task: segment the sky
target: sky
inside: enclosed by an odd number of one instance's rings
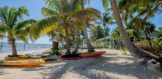
[[[23,18],[26,19],[34,19],[38,20],[44,18],[41,13],[41,8],[46,6],[46,5],[43,0],[0,0],[0,7],[6,6],[13,7],[17,7],[17,8],[22,6],[26,6],[28,8],[29,14],[30,16]],[[98,10],[102,13],[104,12],[104,9],[101,2],[103,0],[92,0],[90,4],[88,5],[86,5],[86,7],[90,7],[94,8]],[[157,13],[154,17],[150,19],[150,23],[151,22],[154,24],[158,27],[162,27],[162,12],[161,14]],[[48,37],[47,36],[43,36],[41,37],[34,42],[34,43],[47,44],[51,44],[51,42],[50,42]],[[114,24],[113,26],[108,27],[111,29],[111,30],[115,28]],[[6,39],[3,39],[3,41],[6,41]],[[28,43],[32,43],[31,41]]]

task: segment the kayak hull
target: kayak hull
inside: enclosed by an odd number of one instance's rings
[[[43,60],[39,59],[28,59],[26,60],[19,60],[15,61],[17,60],[13,61],[3,61],[5,62],[1,63],[1,66],[6,66],[19,67],[34,67],[39,66],[44,63],[45,63]]]
[[[61,56],[61,59],[66,60],[76,60],[85,58],[98,57],[103,56],[101,55],[105,53],[105,51],[96,51],[98,52],[86,53],[81,53],[79,57],[74,57],[68,58],[70,57],[67,58],[63,56]]]

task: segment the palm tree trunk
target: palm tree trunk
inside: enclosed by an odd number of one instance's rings
[[[85,27],[84,32],[84,36],[86,40],[88,51],[89,52],[94,52],[95,51],[88,37],[87,31]],[[86,26],[86,23],[85,12],[82,13],[85,15],[82,16],[84,20],[83,21],[83,25]],[[84,0],[81,0],[81,5],[83,11],[84,9]]]
[[[95,52],[95,51],[88,37],[88,34],[86,28],[84,31],[84,37],[85,37],[88,50],[88,52]]]
[[[70,44],[68,31],[69,30],[65,29],[65,32],[66,36],[65,34],[66,42],[66,53],[64,54],[68,55],[66,54],[71,54],[70,48]]]
[[[79,46],[79,37],[80,37],[79,33],[76,33],[76,45],[74,51],[71,53],[76,54],[78,52]]]
[[[58,42],[54,41],[52,41],[52,49],[53,51],[58,50]]]
[[[123,25],[122,20],[120,16],[120,15],[116,2],[116,0],[110,0],[111,7],[113,12],[114,17],[117,23],[121,38],[123,42],[123,43],[128,49],[132,55],[132,56],[140,58],[153,58],[157,59],[160,57],[150,54],[152,53],[147,53],[138,49],[135,45],[133,45],[127,35]]]
[[[13,38],[10,42],[10,43],[12,50],[12,56],[17,56],[17,52],[16,48],[15,41]]]
[[[54,34],[55,36],[54,32],[51,32],[52,40],[52,51],[55,52],[55,50],[58,51],[58,42],[54,41]]]

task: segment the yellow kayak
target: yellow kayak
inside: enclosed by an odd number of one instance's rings
[[[8,66],[21,67],[31,67],[40,66],[40,65],[45,63],[45,61],[41,59],[27,59],[23,60],[18,60],[10,61],[4,60],[3,63],[0,64],[4,66]]]

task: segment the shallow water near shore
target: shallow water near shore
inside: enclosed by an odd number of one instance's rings
[[[18,52],[31,51],[43,49],[51,48],[51,45],[49,44],[30,44],[32,43],[28,44],[20,43],[16,43],[16,47]],[[12,50],[9,44],[5,42],[1,42],[0,45],[0,54],[10,54]]]

